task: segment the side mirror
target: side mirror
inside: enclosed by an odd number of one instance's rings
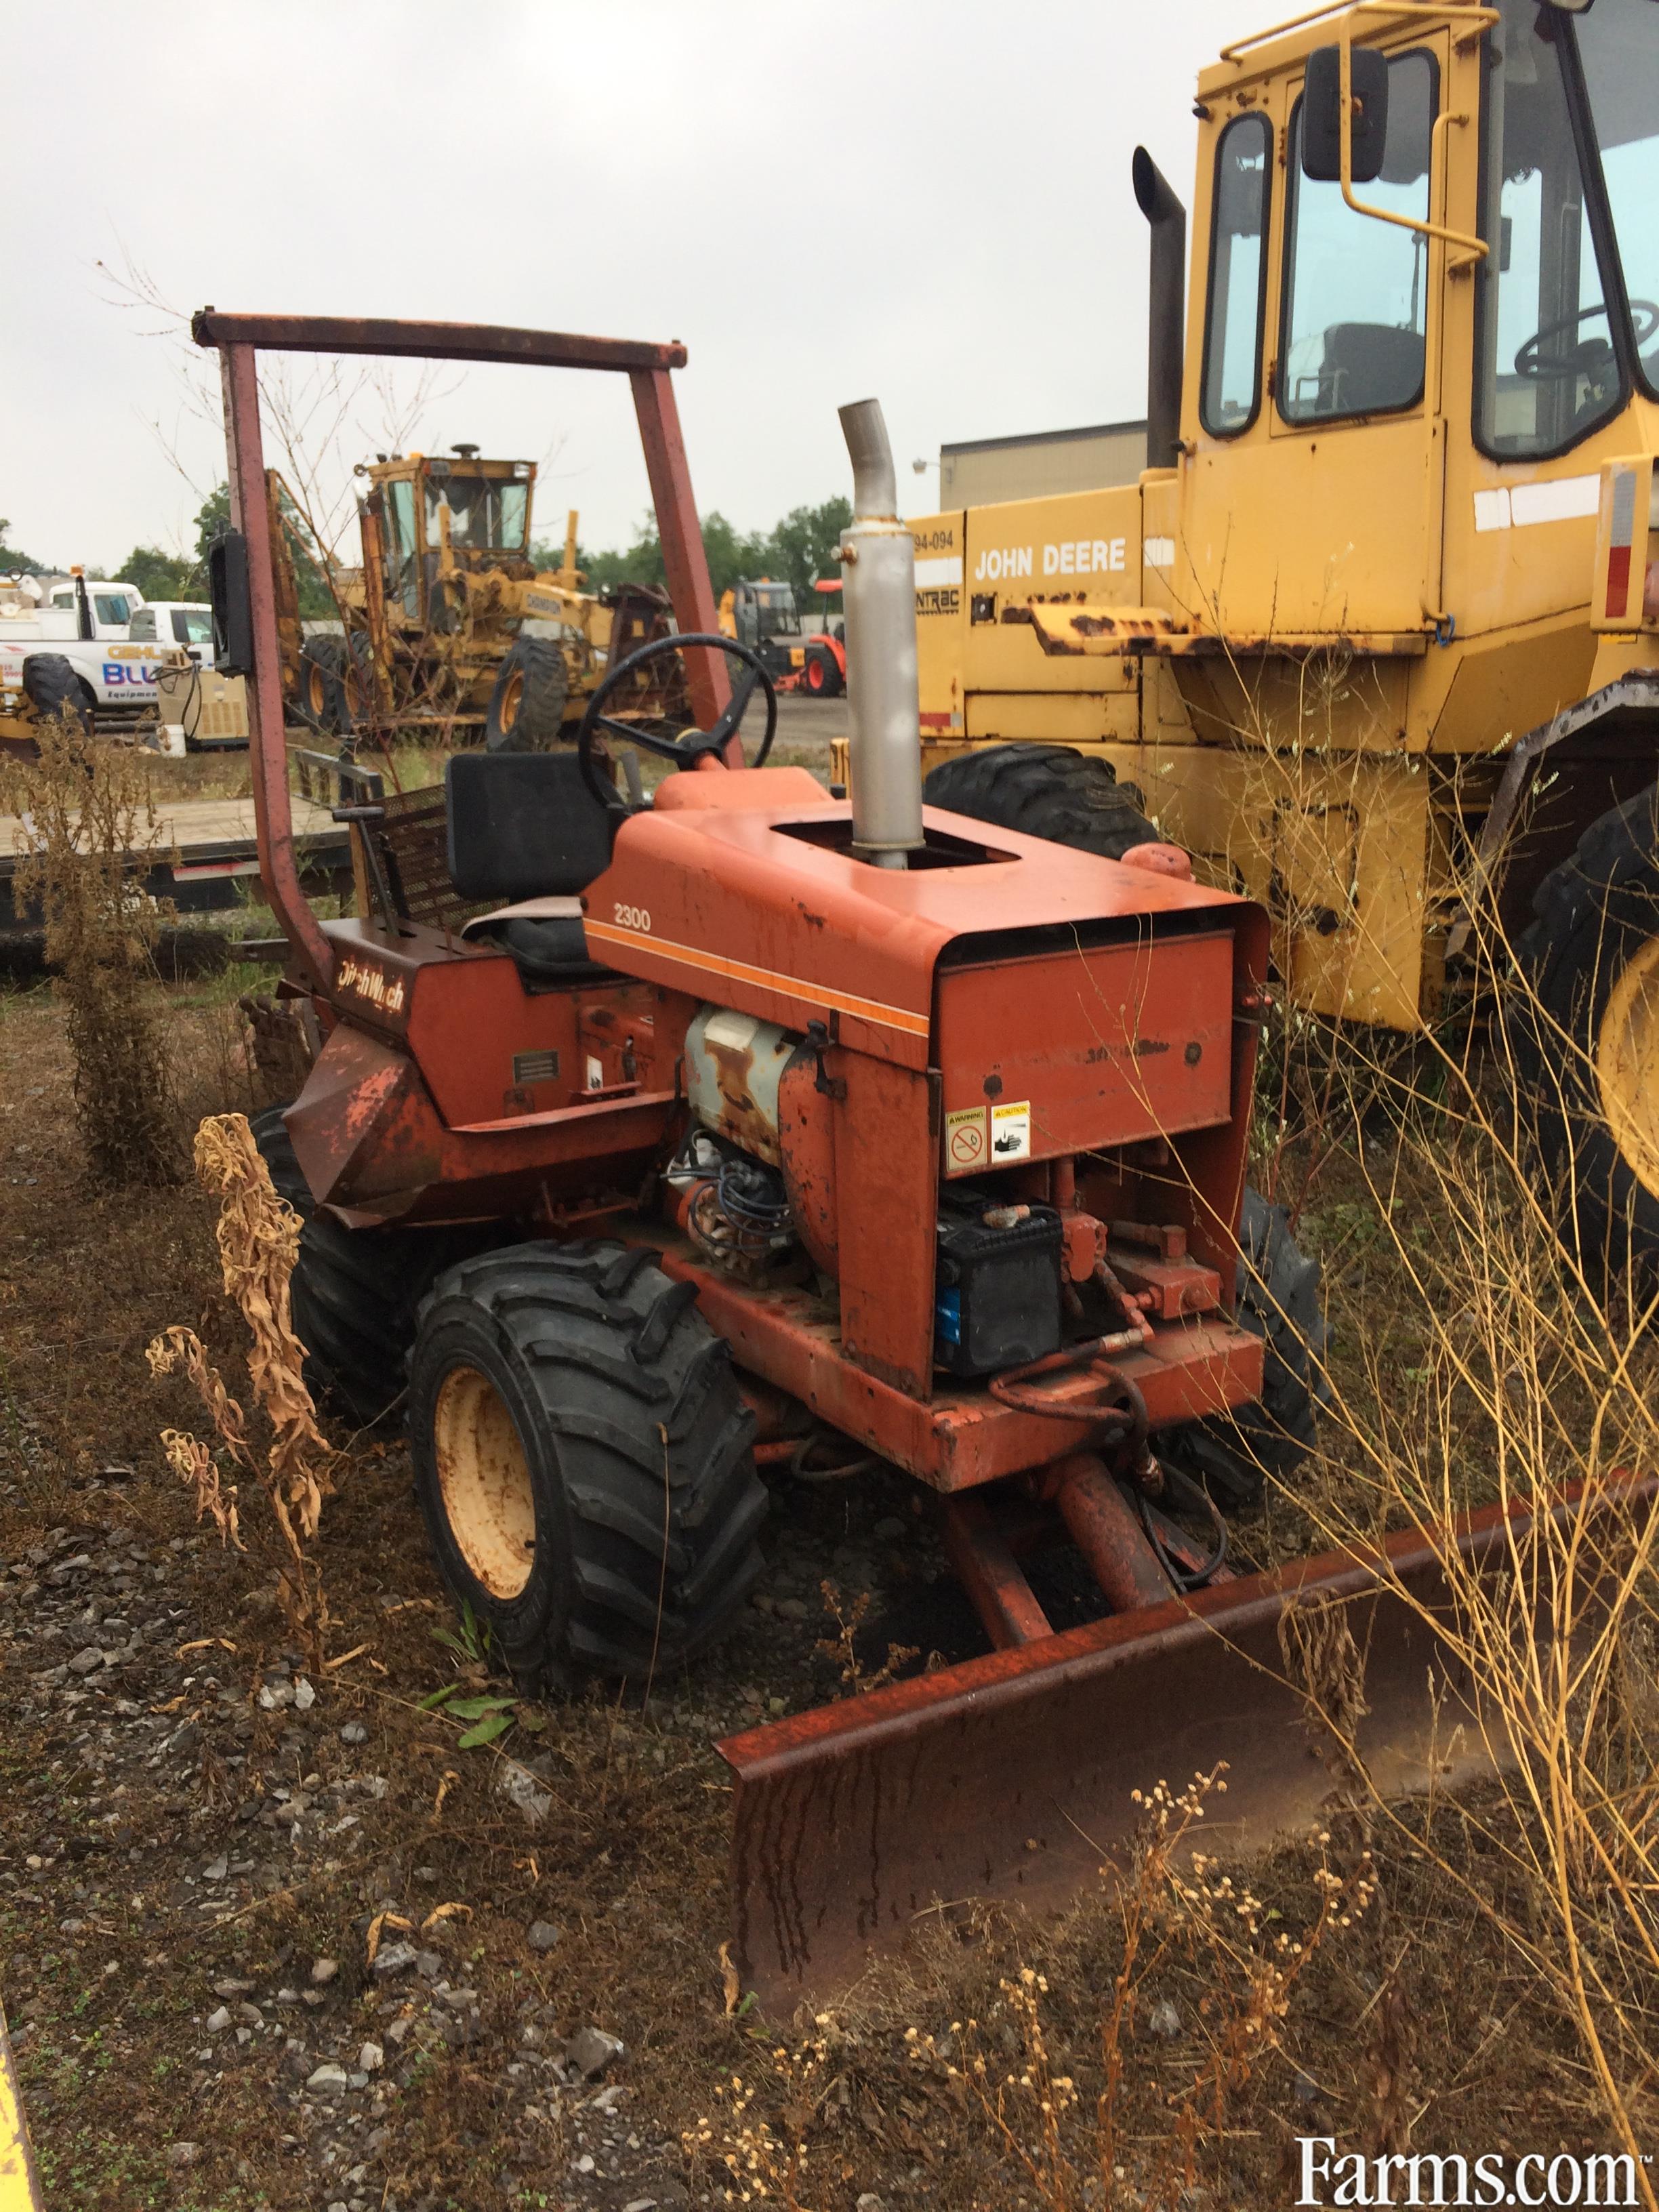
[[[1340,49],[1334,45],[1316,49],[1308,58],[1301,112],[1301,165],[1304,174],[1314,181],[1339,181],[1341,175],[1341,137]],[[1354,185],[1374,182],[1382,172],[1387,132],[1389,99],[1389,64],[1385,55],[1375,48],[1351,48],[1351,86],[1354,101],[1350,145],[1350,177]]]
[[[210,544],[208,563],[216,665],[223,673],[249,675],[253,672],[252,627],[246,538],[239,532],[222,530]]]

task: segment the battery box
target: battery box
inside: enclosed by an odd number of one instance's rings
[[[934,1353],[936,1364],[953,1376],[966,1378],[993,1375],[1058,1351],[1061,1342],[1061,1223],[1057,1211],[1033,1204],[1023,1218],[1006,1226],[989,1227],[982,1218],[995,1202],[982,1200],[941,1207],[938,1231]]]

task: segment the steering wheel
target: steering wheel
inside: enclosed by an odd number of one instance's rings
[[[610,670],[591,698],[576,738],[577,753],[584,781],[604,805],[615,805],[617,794],[595,758],[595,738],[600,732],[667,760],[679,769],[694,768],[703,756],[720,751],[739,728],[757,684],[763,688],[767,709],[765,728],[753,765],[763,765],[771,749],[776,728],[777,704],[775,684],[756,652],[731,638],[718,635],[695,633],[665,636],[645,644]],[[730,703],[709,731],[682,730],[674,735],[607,714],[602,710],[613,694],[653,659],[678,654],[690,647],[714,647],[743,665],[748,672],[735,688]]]
[[[1547,340],[1573,331],[1591,317],[1609,316],[1606,303],[1595,303],[1540,328],[1519,348],[1513,361],[1516,374],[1538,380],[1561,380],[1581,373],[1591,374],[1610,357],[1610,349],[1605,341],[1589,341],[1574,347],[1565,355],[1548,358],[1540,350]],[[1659,305],[1644,299],[1632,299],[1628,302],[1635,324],[1634,339],[1638,352],[1659,330]]]

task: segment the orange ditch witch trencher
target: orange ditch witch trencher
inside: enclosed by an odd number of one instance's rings
[[[660,1679],[731,1626],[760,1571],[764,1467],[827,1447],[842,1466],[880,1460],[915,1478],[983,1627],[985,1656],[732,1739],[737,1963],[769,2003],[833,1985],[921,1913],[975,1893],[1048,1900],[1088,1874],[1133,1817],[1131,1792],[1226,1757],[1236,1771],[1231,1812],[1274,1826],[1316,1802],[1326,1783],[1278,1674],[1277,1624],[1290,1592],[1343,1595],[1370,1613],[1371,1733],[1402,1783],[1425,1752],[1431,1633],[1370,1564],[1334,1555],[1273,1579],[1232,1573],[1220,1513],[1309,1441],[1312,1274],[1243,1180],[1268,932],[1256,904],[1200,885],[1125,797],[1118,861],[921,806],[913,563],[878,406],[844,408],[856,508],[842,549],[850,683],[851,803],[833,801],[804,769],[768,766],[776,700],[755,654],[719,634],[670,379],[684,349],[466,325],[252,317],[203,312],[195,335],[222,356],[234,524],[214,555],[219,665],[248,674],[262,881],[292,953],[284,986],[316,1048],[304,1088],[258,1132],[276,1183],[307,1217],[292,1297],[313,1375],[360,1420],[401,1409],[439,1568],[520,1680],[556,1690],[589,1675]],[[337,766],[356,856],[360,913],[321,922],[301,897],[295,864],[258,404],[259,349],[533,363],[625,374],[633,389],[678,630],[607,670],[573,747],[455,756],[442,793],[390,793],[348,754]],[[1021,1561],[1066,1544],[1099,1589],[1098,1620],[1055,1633]],[[648,713],[665,657],[682,656],[695,727]],[[1392,1571],[1431,1602],[1441,1578],[1433,1547],[1401,1540]],[[1477,1554],[1506,1533],[1490,1518],[1449,1539]],[[636,754],[672,764],[647,802]]]

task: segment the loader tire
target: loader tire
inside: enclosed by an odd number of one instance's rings
[[[1133,784],[1118,782],[1112,765],[1098,757],[1081,755],[1065,746],[1012,742],[966,752],[933,769],[924,783],[924,803],[1005,828],[1115,860],[1137,844],[1158,841],[1159,832],[1145,813],[1143,793]]]
[[[290,1286],[291,1324],[305,1351],[304,1379],[318,1406],[332,1409],[362,1429],[388,1418],[403,1401],[419,1306],[438,1273],[477,1248],[478,1231],[415,1228],[354,1230],[317,1211],[277,1105],[252,1116],[250,1126],[276,1192],[300,1214],[304,1225]]]
[[[29,654],[22,663],[22,687],[39,718],[66,717],[76,722],[86,735],[93,734],[93,702],[85,682],[65,655],[46,653]]]
[[[738,1391],[728,1348],[696,1311],[693,1287],[669,1281],[648,1251],[610,1242],[524,1244],[482,1255],[444,1273],[423,1305],[410,1370],[410,1432],[416,1486],[443,1580],[487,1630],[516,1679],[530,1689],[569,1690],[587,1675],[644,1680],[683,1664],[731,1626],[762,1568],[756,1538],[768,1504],[752,1456],[753,1416]]]
[[[520,637],[502,659],[485,715],[485,748],[491,751],[528,751],[550,750],[562,737],[568,693],[568,672],[562,649],[546,640]]]
[[[1534,897],[1534,918],[1516,944],[1517,977],[1504,1002],[1504,1020],[1525,1095],[1530,1129],[1555,1200],[1562,1240],[1598,1295],[1613,1295],[1629,1278],[1642,1297],[1659,1281],[1659,785],[1599,817],[1583,835],[1572,855],[1546,877]]]

